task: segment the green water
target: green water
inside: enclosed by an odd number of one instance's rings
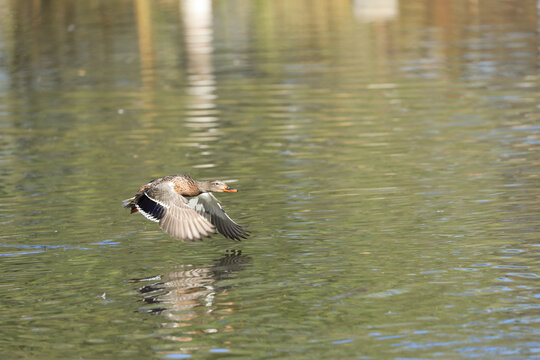
[[[377,10],[363,0],[271,1],[54,1],[0,0],[0,295],[0,359],[164,359],[265,358],[324,359],[530,359],[540,357],[538,240],[540,207],[540,74],[538,2],[529,0],[457,1],[379,1]],[[184,172],[200,179],[221,178],[240,190],[236,194],[217,194],[228,213],[252,232],[251,238],[239,243],[217,236],[199,243],[179,243],[160,231],[157,225],[122,208],[121,203],[151,178]]]

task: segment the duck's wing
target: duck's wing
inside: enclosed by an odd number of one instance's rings
[[[187,200],[174,190],[174,184],[168,180],[152,187],[143,192],[137,201],[136,208],[147,218],[152,221],[159,222],[160,228],[174,238],[183,241],[187,240],[191,241],[200,240],[212,233],[216,233],[215,228],[209,220],[199,214],[193,209],[187,205]]]
[[[187,205],[192,208],[198,213],[203,216],[214,225],[221,234],[230,239],[241,241],[241,239],[245,239],[249,236],[249,232],[242,226],[233,221],[227,214],[218,201],[212,193],[204,193],[188,199]]]

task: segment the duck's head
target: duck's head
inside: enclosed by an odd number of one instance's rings
[[[206,182],[204,187],[202,187],[203,191],[208,192],[237,192],[237,189],[232,188],[228,186],[225,182],[218,180],[214,180]]]

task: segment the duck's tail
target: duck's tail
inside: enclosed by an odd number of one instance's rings
[[[123,200],[123,207],[126,208],[131,208],[131,213],[135,213],[139,211],[135,205],[135,197],[133,197],[125,200]]]

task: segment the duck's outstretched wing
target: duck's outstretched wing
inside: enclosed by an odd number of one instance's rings
[[[151,221],[159,222],[160,228],[174,238],[183,241],[190,240],[188,241],[202,240],[203,237],[207,237],[212,233],[216,232],[215,228],[207,218],[202,216],[193,209],[187,205],[187,200],[174,191],[174,183],[165,181],[145,191],[137,200],[135,205],[139,212]]]
[[[227,214],[218,201],[211,193],[204,193],[197,196],[188,198],[187,205],[193,209],[199,214],[203,216],[217,228],[217,231],[226,237],[231,239],[240,241],[247,238],[249,236],[249,232],[242,226],[233,221]]]

